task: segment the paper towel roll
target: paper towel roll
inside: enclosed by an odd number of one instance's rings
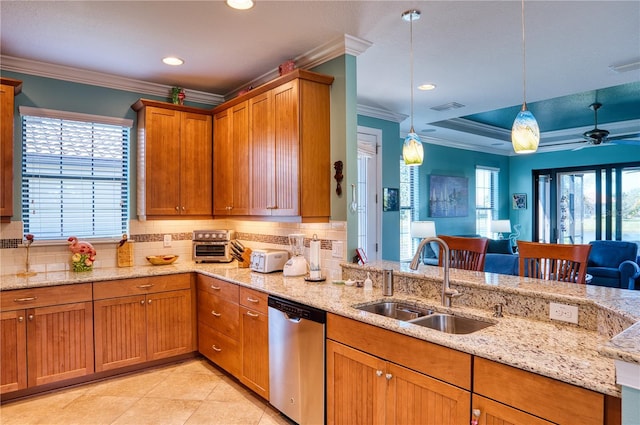
[[[321,244],[316,235],[314,235],[314,239],[310,241],[310,247],[309,262],[311,271],[318,271],[321,269],[320,264],[320,250]]]

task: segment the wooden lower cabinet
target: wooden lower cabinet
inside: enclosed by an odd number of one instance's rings
[[[534,425],[550,425],[555,423],[537,417],[530,414],[484,397],[474,394],[472,400],[472,408],[480,411],[479,424],[488,425],[517,425],[521,424]]]
[[[104,371],[195,351],[195,312],[193,303],[191,275],[190,274],[94,283],[94,296],[96,371]],[[138,295],[129,295],[133,292]]]
[[[470,404],[470,392],[465,390],[333,341],[329,340],[327,344],[327,422],[338,424],[460,424],[469,420]]]
[[[240,298],[242,365],[240,379],[245,385],[264,398],[269,400],[269,346],[267,294],[246,288],[240,288]]]
[[[94,372],[93,330],[93,319],[91,297],[91,284],[77,284],[52,287],[16,290],[3,292],[1,310],[1,332],[0,344],[1,350],[0,367],[1,373],[0,394],[88,375]]]

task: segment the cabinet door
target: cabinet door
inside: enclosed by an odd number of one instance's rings
[[[19,390],[27,387],[27,365],[26,342],[26,310],[0,312],[0,394],[13,391]]]
[[[35,386],[90,374],[94,372],[93,329],[93,311],[91,302],[79,303],[36,308],[27,310],[27,338],[28,386]]]
[[[271,211],[277,208],[274,190],[275,186],[275,148],[273,124],[272,92],[268,91],[249,100],[250,145],[251,157],[251,182],[250,215],[271,215]]]
[[[180,181],[181,159],[180,136],[181,116],[179,111],[154,107],[145,107],[145,124],[144,133],[145,147],[144,158],[139,158],[145,162],[145,181],[146,213],[150,216],[156,215],[173,216],[180,214]]]
[[[212,154],[213,150],[212,133],[212,116],[188,112],[181,112],[180,144],[181,154],[178,161],[176,156],[173,161],[180,163],[179,180],[174,181],[180,185],[180,214],[191,216],[211,216],[213,211],[212,180]],[[156,182],[163,187],[163,182]],[[177,139],[174,143],[178,143]]]
[[[0,86],[0,191],[0,216],[10,218],[13,214],[13,146],[14,136],[13,132],[14,126],[14,87],[2,83]]]
[[[244,102],[233,107],[232,116],[232,134],[233,156],[232,162],[233,166],[233,180],[232,184],[233,190],[233,200],[232,204],[231,215],[245,215],[249,214],[249,195],[252,189],[250,181],[250,162],[249,115],[248,102]]]
[[[275,162],[274,169],[275,175],[273,179],[275,202],[276,208],[272,210],[272,215],[285,216],[299,215],[299,181],[300,177],[299,160],[299,136],[300,132],[298,90],[298,80],[293,80],[273,90],[274,147]]]
[[[486,424],[515,425],[521,424],[536,425],[549,425],[553,423],[497,402],[474,394],[472,404],[472,408],[480,411],[479,424]]]
[[[147,360],[154,360],[194,351],[194,340],[192,324],[192,315],[191,290],[181,290],[147,295]]]
[[[245,385],[267,400],[269,399],[269,358],[268,315],[260,313],[258,311],[241,307],[241,318],[242,336],[241,340],[242,354],[242,369],[240,379]]]
[[[327,373],[326,383],[327,405],[327,424],[383,424],[385,420],[385,403],[386,383],[385,374],[386,362],[378,358],[327,339],[326,355]]]
[[[470,412],[470,393],[454,386],[413,371],[389,362],[385,376],[388,382],[387,398],[386,405],[387,424],[424,424],[455,425],[469,422]]]
[[[134,364],[143,363],[146,359],[146,320],[145,316],[146,306],[146,299],[144,295],[115,298],[94,301],[95,346],[96,372],[114,369]]]

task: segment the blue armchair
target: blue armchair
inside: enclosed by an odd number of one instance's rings
[[[591,241],[592,248],[589,256],[587,268],[587,273],[593,276],[591,284],[596,285],[626,289],[634,289],[635,281],[640,275],[640,266],[635,262],[638,250],[638,246],[633,242],[599,240],[595,241]]]

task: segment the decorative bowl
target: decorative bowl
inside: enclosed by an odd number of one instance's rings
[[[146,257],[147,261],[148,261],[153,265],[166,265],[171,264],[177,260],[179,256],[177,255],[152,255]]]

